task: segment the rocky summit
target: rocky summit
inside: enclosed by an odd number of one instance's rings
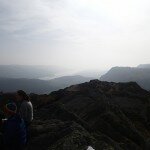
[[[31,133],[30,142],[28,146],[28,150],[85,150],[89,149],[100,150],[150,150],[150,93],[142,88],[136,83],[132,82],[124,83],[102,82],[98,80],[92,80],[92,81],[81,84],[71,86],[67,88],[57,91],[53,92],[48,95],[41,95],[31,94],[31,99],[34,105],[35,110],[34,114],[35,118],[32,124],[31,129]]]

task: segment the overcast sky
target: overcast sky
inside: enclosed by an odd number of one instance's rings
[[[61,66],[76,69],[107,69],[113,66],[135,66],[142,63],[150,63],[150,1],[148,0],[0,0],[0,64],[5,64],[50,65]]]

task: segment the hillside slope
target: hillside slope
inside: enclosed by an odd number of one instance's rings
[[[150,70],[150,64],[141,64],[136,67],[140,68],[149,68]]]
[[[113,82],[129,82],[133,81],[136,82],[142,87],[147,90],[150,90],[150,70],[149,68],[145,68],[141,66],[141,67],[134,68],[128,67],[115,67],[109,70],[105,75],[101,76],[100,80],[104,81]]]
[[[81,84],[72,86],[59,91],[53,92],[49,95],[39,95],[32,96],[32,102],[34,103],[35,111],[35,119],[32,126],[32,137],[29,149],[44,150],[86,150],[87,146],[91,146],[97,150],[150,150],[150,130],[149,126],[150,122],[150,93],[144,90],[137,84],[133,82],[125,83],[102,82],[98,80],[94,80]]]
[[[61,90],[53,92],[49,95],[39,95],[33,94],[29,96],[31,96],[31,100],[34,106],[34,120],[31,126],[30,132],[31,130],[30,141],[28,146],[28,150],[87,150],[87,146],[92,146],[96,150],[150,150],[150,93],[142,89],[138,84],[133,82],[125,83],[103,82],[96,80],[92,80],[92,81],[81,84],[71,86]],[[4,94],[4,101],[15,98],[13,94]]]

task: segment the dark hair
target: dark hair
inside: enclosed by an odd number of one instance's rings
[[[18,90],[17,93],[19,96],[23,97],[24,100],[29,101],[30,101],[29,98],[29,97],[26,93],[26,92],[22,90]]]

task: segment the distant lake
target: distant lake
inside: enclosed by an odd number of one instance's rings
[[[48,76],[40,78],[38,79],[43,80],[50,80],[61,77],[65,76],[69,76],[77,74],[77,71],[67,71],[69,72],[65,72],[56,74],[53,76],[52,77]]]

